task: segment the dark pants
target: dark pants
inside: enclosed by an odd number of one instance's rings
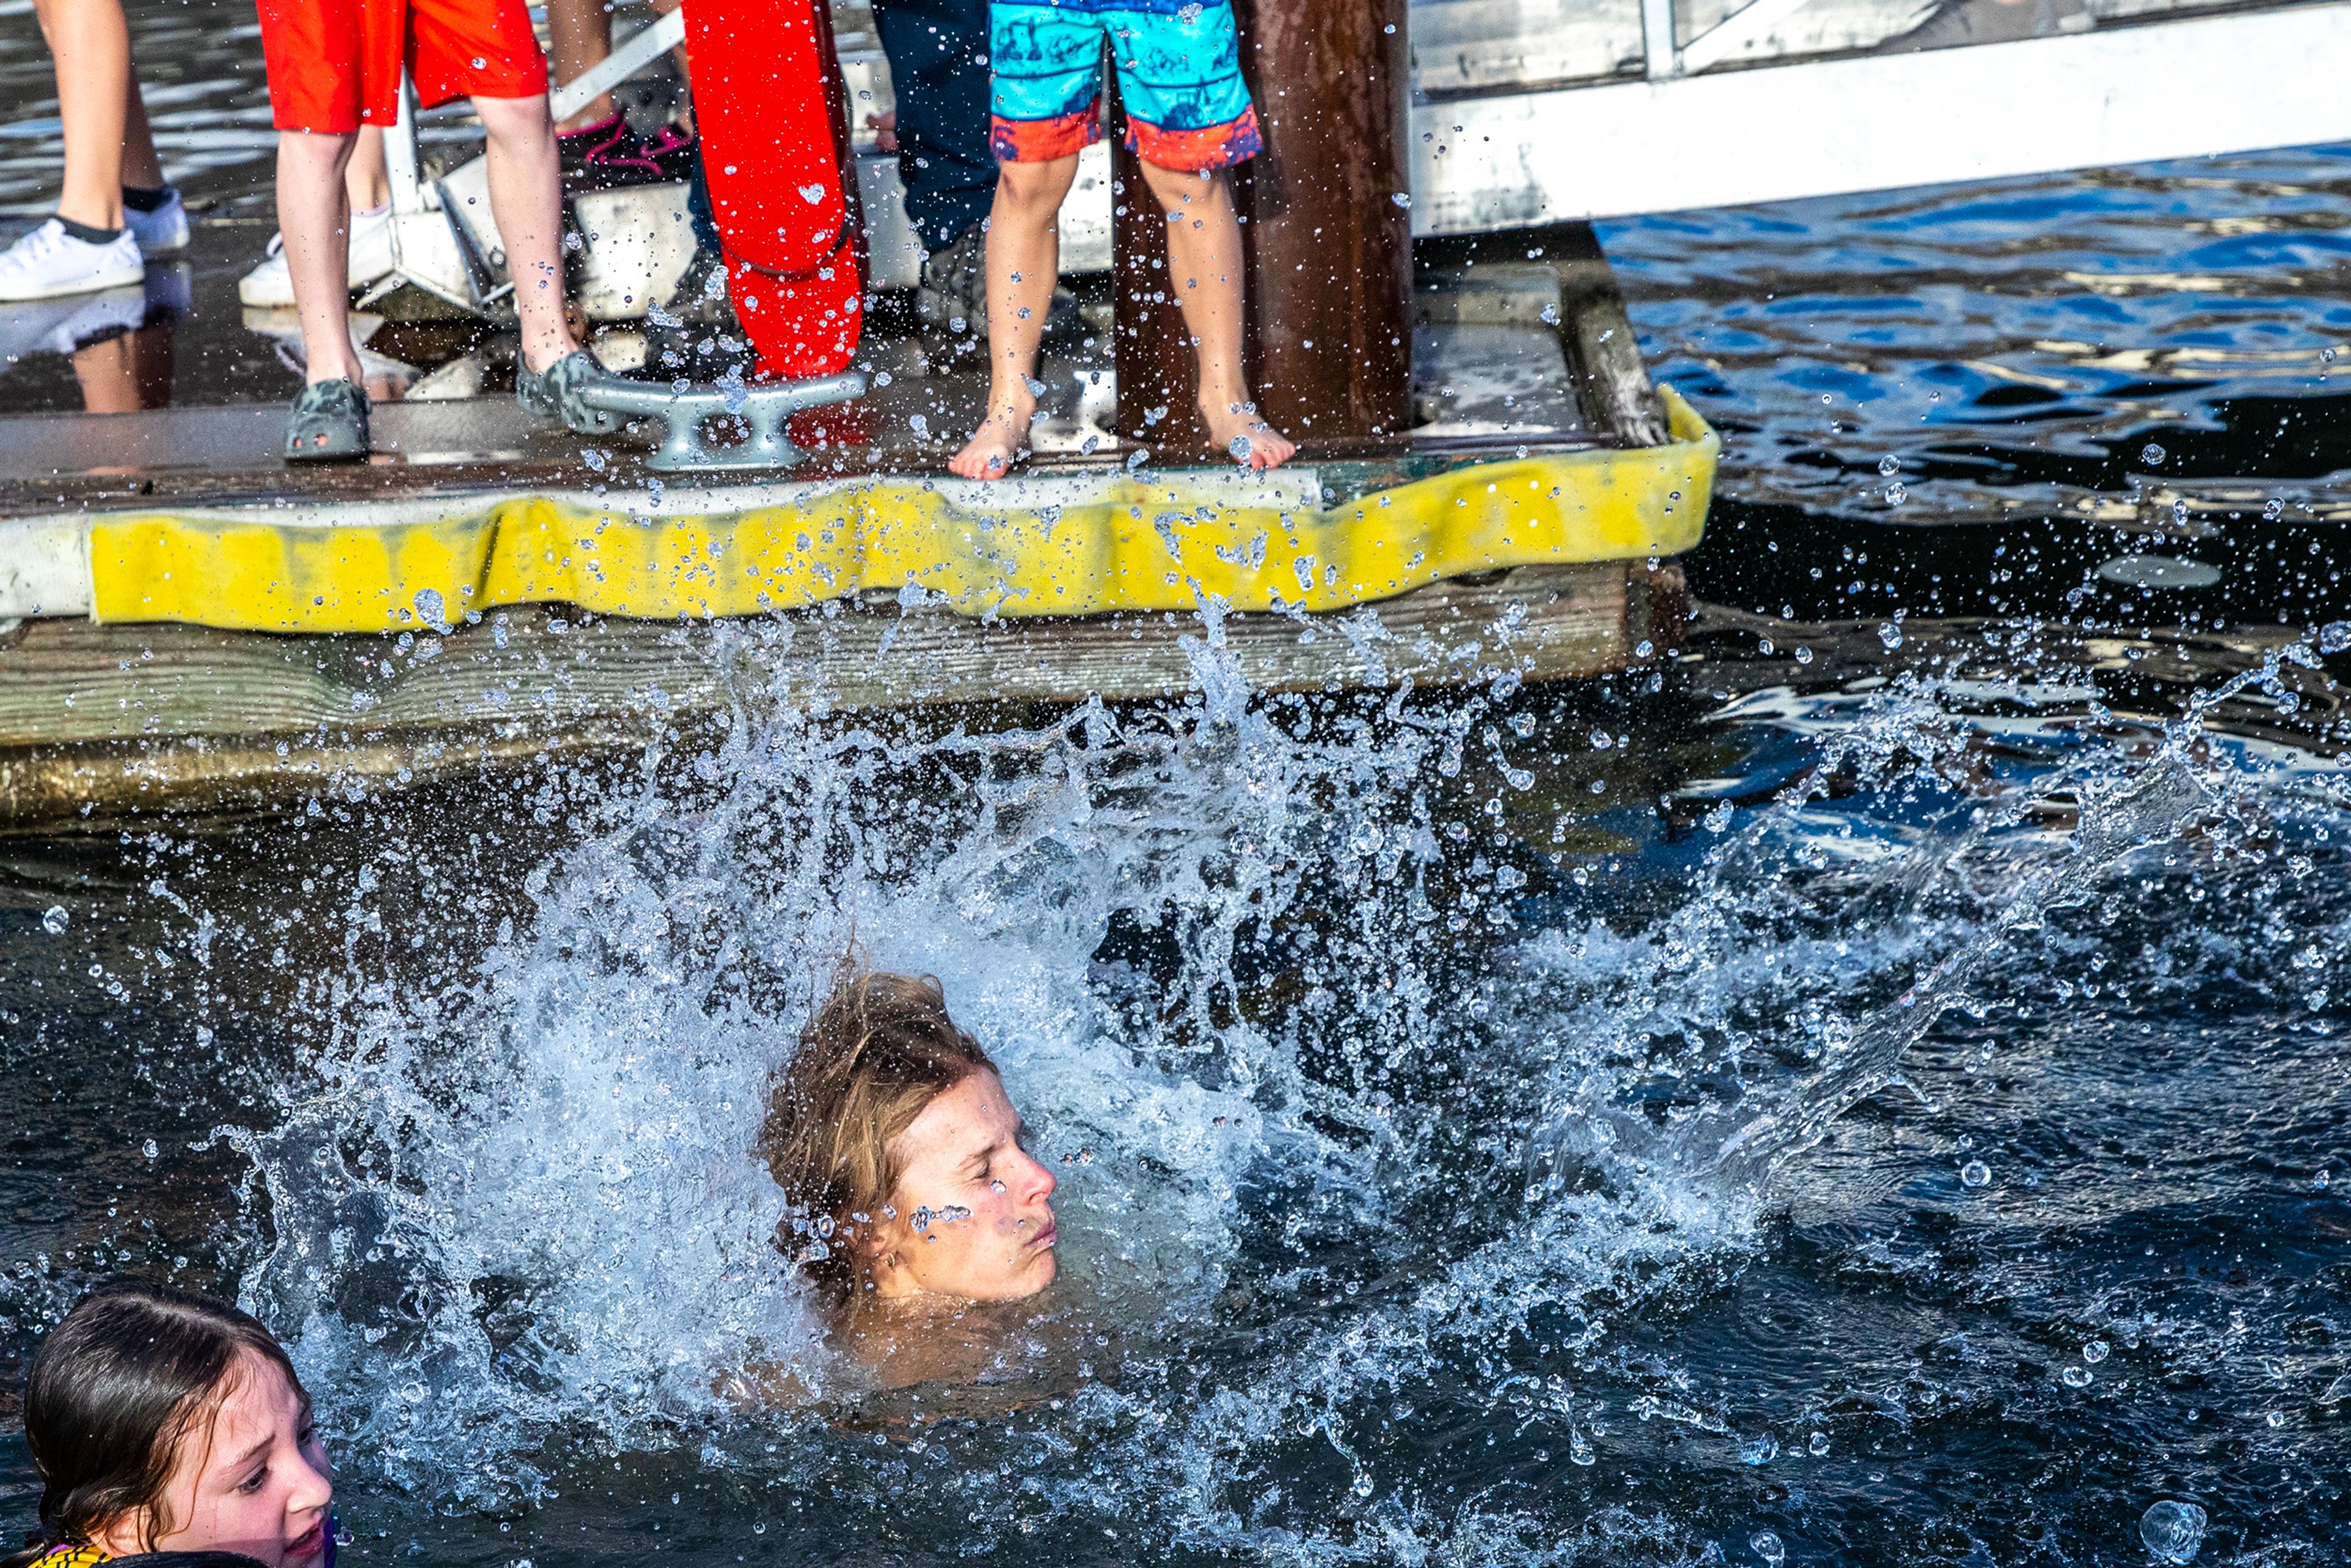
[[[873,0],[876,23],[896,96],[896,131],[900,143],[899,166],[907,213],[927,251],[940,249],[988,214],[998,172],[990,144],[987,0]]]
[[[926,251],[942,249],[987,214],[993,199],[998,170],[990,145],[987,0],[875,0],[874,14],[896,98],[896,131],[905,209]],[[720,244],[700,165],[697,160],[687,200],[698,246],[716,253]]]

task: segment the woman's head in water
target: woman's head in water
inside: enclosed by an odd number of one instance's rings
[[[791,1239],[791,1253],[816,1281],[852,1298],[930,1295],[985,1301],[1021,1299],[1043,1289],[1055,1276],[1054,1176],[1022,1147],[1023,1127],[987,1053],[950,1017],[935,978],[857,971],[841,980],[820,1009],[771,1092],[758,1149],[808,1228]]]
[[[213,1298],[133,1280],[119,1280],[97,1286],[43,1339],[33,1358],[23,1404],[27,1446],[43,1485],[38,1517],[44,1543],[82,1542],[118,1557],[155,1551],[228,1551],[252,1557],[268,1568],[318,1568],[326,1559],[332,1487],[327,1461],[311,1424],[309,1402],[283,1348],[259,1321]]]

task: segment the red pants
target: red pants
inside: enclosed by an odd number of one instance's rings
[[[527,98],[548,91],[547,67],[533,33],[525,0],[257,0],[274,123],[278,129],[334,134],[354,132],[364,123],[389,126],[396,120],[398,89],[403,64],[425,109],[462,97]]]

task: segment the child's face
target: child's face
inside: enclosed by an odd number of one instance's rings
[[[163,1499],[172,1531],[147,1542],[98,1543],[120,1556],[137,1551],[230,1551],[255,1558],[266,1568],[316,1568],[324,1561],[332,1489],[329,1467],[304,1402],[277,1365],[249,1353],[232,1374],[211,1421],[200,1415],[184,1437]]]
[[[973,1300],[1012,1300],[1032,1295],[1052,1281],[1057,1270],[1055,1222],[1050,1200],[1058,1185],[1053,1174],[1020,1147],[1021,1123],[995,1072],[980,1069],[933,1100],[897,1141],[903,1173],[892,1205],[897,1211],[876,1230],[875,1289],[883,1295],[940,1294]]]

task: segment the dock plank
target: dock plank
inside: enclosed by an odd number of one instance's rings
[[[1197,613],[985,621],[883,603],[843,602],[748,622],[664,622],[571,619],[559,607],[513,611],[444,635],[273,636],[176,625],[104,626],[76,620],[29,621],[0,641],[0,832],[26,833],[107,826],[146,812],[274,809],[352,784],[449,777],[538,758],[625,754],[685,727],[783,703],[852,709],[1164,698],[1197,689],[1212,632]],[[1254,691],[1280,692],[1582,678],[1646,661],[1677,632],[1681,583],[1677,567],[1611,562],[1525,569],[1441,583],[1375,605],[1328,615],[1229,614],[1215,626],[1233,672]]]

